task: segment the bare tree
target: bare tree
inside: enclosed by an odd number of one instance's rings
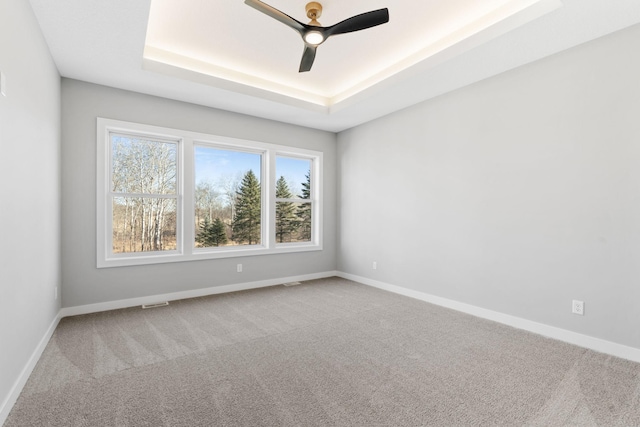
[[[112,140],[112,190],[115,195],[113,199],[113,250],[122,252],[157,251],[175,248],[175,219],[176,201],[171,195],[175,194],[177,169],[176,156],[176,143],[139,139],[134,137],[114,136]],[[167,248],[165,240],[168,235],[174,238]]]

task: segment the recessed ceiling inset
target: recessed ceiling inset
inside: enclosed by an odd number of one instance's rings
[[[310,72],[298,73],[301,46],[299,38],[293,37],[287,25],[274,24],[239,0],[225,2],[222,8],[218,2],[195,0],[152,0],[145,44],[143,67],[147,70],[268,100],[328,113],[356,95],[361,97],[390,81],[397,81],[416,71],[423,71],[529,22],[561,6],[560,0],[430,0],[416,2],[393,0],[370,0],[363,11],[363,2],[347,2],[336,0],[323,0],[322,22],[342,22],[371,10],[388,8],[391,19],[388,23],[323,41],[321,61],[316,61]],[[275,11],[288,11],[295,23],[305,19],[305,0],[268,0]],[[254,6],[262,2],[246,0]]]

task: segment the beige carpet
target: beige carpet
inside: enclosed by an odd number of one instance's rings
[[[640,365],[337,278],[331,278],[289,287],[283,286],[173,302],[167,307],[144,310],[135,308],[62,319],[4,426],[458,426],[462,425],[551,426],[640,426]]]

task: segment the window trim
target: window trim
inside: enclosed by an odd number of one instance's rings
[[[208,134],[97,117],[97,159],[96,228],[97,268],[153,264],[262,255],[267,255],[322,250],[323,228],[322,212],[323,196],[323,152],[295,147]],[[111,200],[111,141],[109,136],[114,133],[173,141],[177,142],[176,229],[176,250],[157,252],[114,254],[112,248],[112,210],[107,202]],[[237,151],[243,151],[262,154],[260,177],[262,208],[262,237],[260,245],[225,246],[210,248],[196,248],[195,243],[195,163],[194,158],[196,146],[208,146]],[[310,202],[312,207],[312,240],[308,242],[277,243],[275,234],[276,184],[276,156],[285,156],[311,160],[311,181],[312,185]]]

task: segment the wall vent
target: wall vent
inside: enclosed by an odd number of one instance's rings
[[[295,282],[291,282],[283,284],[283,285],[287,287],[299,285],[302,283],[298,281]]]
[[[143,310],[144,309],[153,308],[167,306],[169,305],[169,302],[167,301],[163,302],[162,302],[150,304],[144,304],[141,306]]]

